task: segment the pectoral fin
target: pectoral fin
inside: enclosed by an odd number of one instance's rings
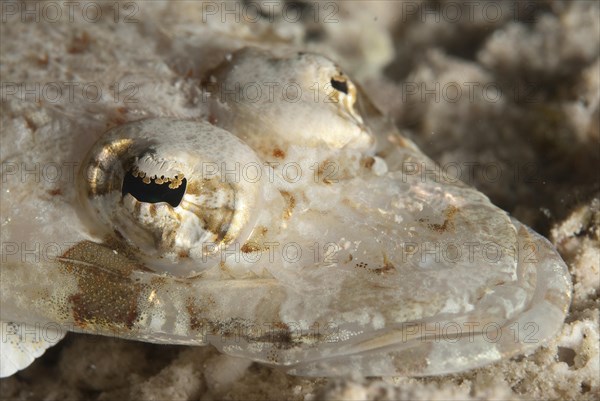
[[[10,376],[30,365],[34,360],[42,355],[46,349],[54,345],[64,337],[65,331],[61,330],[57,327],[48,327],[40,325],[36,325],[3,321],[0,321],[0,377],[2,378]]]

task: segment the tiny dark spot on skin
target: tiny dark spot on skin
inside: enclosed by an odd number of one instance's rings
[[[272,330],[268,330],[263,334],[259,336],[253,336],[249,338],[251,341],[262,342],[273,344],[273,346],[279,349],[288,349],[293,348],[296,343],[293,338],[292,333],[288,325],[282,322],[275,322],[272,327]]]
[[[294,208],[295,208],[296,204],[296,200],[294,196],[290,193],[286,191],[281,191],[282,196],[283,196],[287,203],[287,207],[284,211],[284,219],[288,219],[292,216]]]
[[[199,195],[201,194],[202,186],[197,180],[192,181],[188,182],[186,189],[186,193],[189,194]]]
[[[127,120],[124,116],[120,115],[114,117],[114,122],[113,126],[116,126],[124,124],[128,121]]]
[[[250,253],[256,251],[265,250],[264,246],[265,236],[268,231],[267,227],[261,226],[257,226],[250,237],[245,244],[242,244],[241,251],[245,253]]]
[[[375,273],[381,275],[394,272],[396,271],[396,267],[389,261],[386,255],[384,255],[383,258],[383,266],[380,268],[371,270]]]
[[[153,276],[151,279],[151,283],[152,287],[159,287],[159,288],[163,286],[167,283],[167,281],[166,277],[160,276]]]
[[[203,311],[197,307],[193,299],[189,298],[186,301],[186,309],[188,313],[189,317],[189,325],[190,329],[197,332],[202,331],[203,328],[207,327],[207,321],[204,319],[199,318],[199,317]]]
[[[367,269],[371,272],[380,275],[388,274],[396,271],[396,267],[389,261],[386,255],[384,255],[383,258],[383,262],[382,267],[374,269],[368,269],[368,265],[368,263],[363,262],[359,262],[355,264],[355,268],[360,268]],[[352,259],[352,255],[350,255],[350,262]]]
[[[185,250],[181,250],[178,252],[178,256],[181,258],[188,258],[189,256],[189,251]]]
[[[284,151],[279,148],[275,148],[272,153],[275,158],[284,159],[286,155]]]
[[[228,272],[228,269],[225,263],[226,262],[221,261],[219,264],[219,266],[220,270],[224,272]]]
[[[60,188],[56,188],[48,191],[48,194],[52,196],[58,196],[62,195],[62,190]]]
[[[279,357],[277,351],[274,350],[274,349],[270,349],[267,356],[267,360],[272,363],[276,363],[279,361]]]
[[[435,231],[439,233],[443,233],[450,230],[454,229],[454,224],[453,220],[456,214],[460,210],[456,207],[450,204],[444,212],[445,216],[444,224],[431,223],[426,225],[430,230]],[[422,223],[426,221],[425,219],[419,219],[418,221]]]
[[[337,169],[330,170],[332,166],[335,166],[334,162],[329,160],[325,160],[319,164],[317,171],[317,178],[322,182],[327,185],[331,185],[333,182],[337,181]]]
[[[82,306],[83,303],[81,294],[76,294],[69,297],[69,301],[73,306],[73,317],[77,325],[81,328],[85,328],[88,323],[86,320],[86,314],[85,310]]]
[[[446,231],[448,227],[447,226],[447,219],[442,225],[438,224],[429,224],[428,227],[433,231],[435,231],[439,233],[442,233]]]
[[[91,42],[89,34],[85,30],[80,34],[75,36],[72,41],[67,51],[71,54],[77,54],[85,52],[88,48]]]
[[[261,250],[260,246],[256,243],[254,243],[248,242],[250,243],[246,243],[241,247],[241,251],[244,253],[249,253],[256,252]]]

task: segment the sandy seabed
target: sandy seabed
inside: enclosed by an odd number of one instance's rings
[[[459,2],[442,1],[298,2],[267,9],[255,20],[247,2],[232,6],[234,14],[223,13],[225,2],[122,3],[116,10],[113,2],[78,2],[71,15],[63,2],[2,2],[0,69],[3,84],[2,113],[3,130],[29,116],[32,129],[60,116],[60,104],[43,105],[34,114],[35,104],[7,99],[7,83],[43,84],[62,80],[116,82],[126,73],[141,83],[140,97],[151,111],[196,118],[190,99],[204,72],[225,57],[227,46],[240,47],[242,42],[265,43],[271,41],[320,52],[338,61],[371,97],[422,150],[441,165],[440,174],[459,174],[462,180],[484,192],[496,204],[550,239],[568,264],[574,284],[572,304],[561,334],[532,353],[461,374],[429,378],[374,378],[314,379],[289,376],[280,371],[223,355],[209,347],[162,346],[95,336],[71,334],[26,370],[0,381],[0,397],[4,400],[104,400],[284,399],[305,400],[369,399],[373,400],[428,399],[571,399],[592,400],[600,398],[599,339],[600,181],[597,167],[600,163],[600,7],[597,1]],[[120,102],[105,120],[136,119],[135,106],[124,116]],[[53,9],[63,10],[59,23]]]

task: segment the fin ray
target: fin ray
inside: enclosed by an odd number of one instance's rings
[[[45,350],[54,345],[63,338],[66,334],[64,330],[59,330],[54,327],[44,327],[37,325],[4,321],[0,321],[0,378],[8,377],[20,370],[24,369],[45,352]]]

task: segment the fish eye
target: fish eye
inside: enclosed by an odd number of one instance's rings
[[[79,193],[88,215],[104,228],[104,235],[114,240],[124,242],[135,255],[149,268],[158,272],[187,277],[195,275],[217,264],[216,258],[220,251],[246,239],[253,230],[256,217],[256,209],[261,200],[262,181],[241,180],[234,174],[221,174],[220,171],[233,171],[237,166],[252,164],[262,166],[252,149],[229,132],[206,123],[167,119],[149,119],[118,126],[105,133],[89,152],[83,165],[85,169]]]
[[[333,77],[330,82],[333,88],[347,95],[348,93],[348,85],[346,81],[346,80]]]
[[[313,53],[301,53],[274,55],[265,50],[247,47],[235,52],[213,71],[207,79],[207,89],[220,104],[227,104],[228,114],[219,119],[228,122],[227,129],[259,149],[267,136],[270,142],[277,141],[283,146],[290,144],[317,146],[323,145],[331,149],[349,148],[369,151],[373,146],[375,138],[357,107],[358,92],[357,87],[338,65],[324,56]],[[250,91],[243,88],[259,88]]]

